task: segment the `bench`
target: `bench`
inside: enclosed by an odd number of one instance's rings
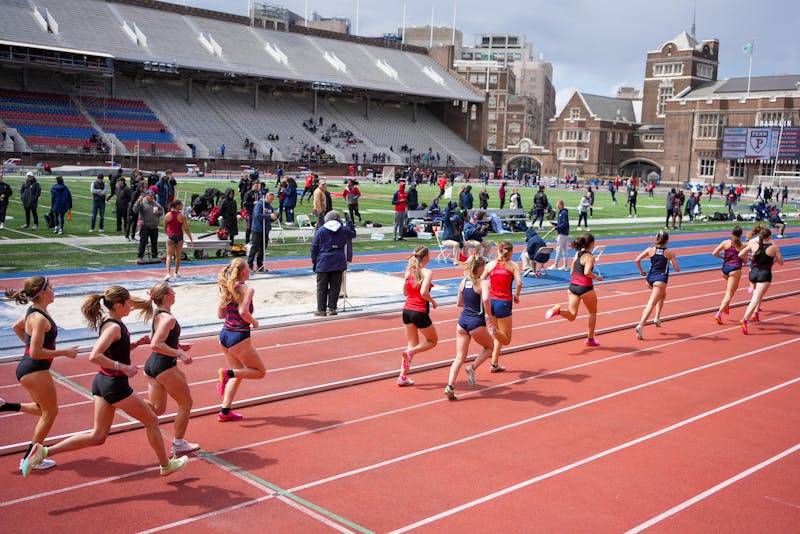
[[[476,209],[469,210],[469,214],[470,218],[474,213],[481,211],[496,215],[505,226],[515,225],[519,223],[527,221],[527,213],[522,209],[493,209],[491,208],[486,210]]]
[[[207,241],[197,239],[193,244],[184,242],[184,252],[193,251],[193,257],[196,259],[201,259],[208,256],[208,251],[214,251],[217,257],[229,256],[232,251],[230,241],[216,239]]]

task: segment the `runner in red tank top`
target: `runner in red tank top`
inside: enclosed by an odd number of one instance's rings
[[[499,363],[499,356],[503,346],[510,344],[512,332],[512,303],[518,303],[522,287],[522,280],[520,268],[512,259],[514,244],[508,241],[504,241],[496,244],[497,258],[489,263],[481,277],[483,280],[490,279],[490,294],[491,310],[487,310],[487,316],[491,314],[494,330],[490,332],[494,338],[492,357],[491,372],[502,372],[507,369]],[[515,292],[512,298],[512,283],[515,283]]]
[[[175,259],[175,268],[174,277],[180,277],[179,271],[183,252],[184,232],[188,237],[193,247],[193,239],[186,218],[182,213],[183,203],[177,199],[171,203],[170,207],[171,211],[167,214],[164,220],[164,229],[167,236],[166,249],[166,273],[164,280],[169,281],[173,275],[171,271],[171,262],[173,255]]]
[[[433,286],[432,279],[432,271],[424,267],[429,263],[429,248],[420,245],[415,248],[413,254],[408,261],[408,266],[404,274],[403,293],[406,297],[406,302],[403,309],[402,316],[407,339],[407,348],[402,355],[402,363],[397,384],[402,387],[413,385],[414,381],[407,377],[413,355],[432,349],[438,342],[438,335],[429,315],[429,308],[431,304],[436,309],[437,303],[430,294],[430,290]],[[425,337],[425,341],[420,344],[419,337],[419,332]]]

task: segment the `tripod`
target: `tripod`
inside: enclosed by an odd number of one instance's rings
[[[358,311],[362,309],[360,307],[356,307],[351,304],[348,299],[346,277],[347,279],[347,267],[342,274],[342,282],[339,294],[339,304],[338,309],[343,312],[348,311]],[[345,249],[345,256],[348,257],[348,248],[352,245],[347,245]],[[348,267],[349,269],[349,262]]]

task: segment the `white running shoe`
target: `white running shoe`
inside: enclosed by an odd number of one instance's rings
[[[172,452],[175,456],[179,453],[186,453],[195,451],[199,449],[200,445],[196,443],[192,443],[185,441],[177,446],[174,442],[172,445]]]
[[[44,470],[49,469],[57,465],[55,460],[50,459],[46,458],[41,461],[37,466],[29,468],[31,470]],[[19,465],[21,471],[23,469],[23,465],[24,459],[21,459]]]
[[[167,476],[184,468],[190,459],[186,456],[182,456],[178,458],[172,458],[168,460],[168,464],[166,466],[160,467],[160,476]]]

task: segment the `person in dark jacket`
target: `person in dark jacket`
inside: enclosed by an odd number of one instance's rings
[[[523,264],[523,275],[536,271],[535,266],[535,261],[536,255],[541,248],[547,246],[544,240],[532,226],[526,232],[526,249],[527,259],[523,256],[522,260]]]
[[[533,201],[533,216],[532,225],[535,225],[537,220],[539,221],[538,229],[541,229],[543,224],[545,211],[549,203],[544,186],[539,186],[539,190],[535,195]]]
[[[265,197],[261,198],[255,203],[252,214],[250,217],[250,225],[251,245],[247,260],[248,266],[253,272],[269,272],[263,265],[265,252],[269,241],[269,234],[271,230],[272,222],[278,218],[272,205],[274,198],[274,193],[268,192]]]
[[[442,234],[441,238],[443,247],[452,247],[453,253],[453,263],[456,264],[460,256],[462,248],[464,244],[462,230],[462,219],[458,214],[456,210],[457,204],[452,201],[448,203],[442,218]]]
[[[490,198],[486,187],[484,186],[479,193],[479,208],[483,210],[488,210],[488,202]]]
[[[56,176],[56,183],[52,186],[50,191],[51,197],[51,210],[53,214],[55,224],[54,233],[63,235],[63,231],[66,213],[72,209],[72,199],[71,192],[65,184],[62,176]]]
[[[335,210],[330,210],[325,216],[323,225],[316,230],[311,247],[311,253],[312,267],[317,279],[317,309],[314,315],[325,316],[327,307],[327,315],[336,315],[340,291],[343,279],[348,263],[352,261],[352,240],[356,235],[356,231],[352,221],[348,220],[346,225],[342,224],[340,214]]]
[[[92,212],[90,228],[90,232],[94,231],[98,216],[99,214],[99,231],[101,234],[104,230],[104,219],[106,199],[108,191],[107,185],[104,180],[104,176],[101,172],[90,186],[90,193],[92,197]]]
[[[415,182],[411,182],[409,189],[407,193],[407,197],[406,201],[408,210],[417,210],[419,206],[418,194]]]
[[[230,239],[231,246],[232,244],[233,246],[235,237],[238,233],[238,222],[237,218],[238,212],[233,189],[230,188],[226,190],[225,196],[219,206],[222,219],[222,223],[220,226],[225,229]]]
[[[297,182],[292,178],[290,177],[286,179],[287,187],[286,188],[284,202],[284,211],[287,223],[294,223],[295,219],[295,215],[294,213],[297,202]]]
[[[111,197],[116,196],[116,232],[121,232],[124,230],[127,232],[128,211],[132,196],[132,191],[127,185],[124,178],[120,176],[117,179],[116,186],[108,200],[110,201]]]
[[[12,196],[13,192],[11,188],[8,184],[3,181],[3,176],[0,172],[0,229],[4,228],[7,207],[9,203],[10,197]]]
[[[36,180],[34,173],[29,171],[26,176],[26,178],[21,187],[21,199],[25,212],[26,223],[21,227],[24,229],[30,227],[35,230],[38,229],[38,200],[41,194],[41,186]],[[32,216],[33,220],[33,227],[30,226]]]
[[[463,209],[468,211],[472,209],[474,204],[474,199],[471,191],[472,189],[471,185],[467,185],[464,190],[461,194],[459,200],[460,205]]]
[[[570,228],[568,211],[564,206],[563,200],[558,200],[556,205],[558,212],[556,224],[557,242],[556,256],[553,264],[549,269],[556,269],[558,264],[559,259],[563,259],[563,265],[562,270],[568,270],[569,258],[567,250]]]
[[[126,240],[130,241],[134,241],[138,227],[139,213],[134,211],[133,207],[142,196],[147,188],[147,184],[146,180],[142,179],[136,182],[137,186],[133,189],[127,212],[128,216],[125,229],[126,235]]]

